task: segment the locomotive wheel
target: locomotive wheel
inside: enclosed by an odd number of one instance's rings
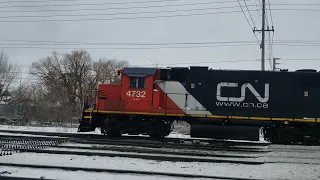
[[[154,133],[148,135],[152,138],[158,139],[163,138],[166,136],[164,134]]]
[[[148,129],[148,135],[152,138],[163,138],[168,135],[171,131],[171,123],[160,121],[156,121],[158,122],[151,122],[147,125],[149,126]]]
[[[122,134],[121,130],[117,125],[116,127],[116,123],[112,122],[112,120],[104,120],[104,124],[101,128],[101,133],[110,137],[120,137]]]
[[[272,143],[277,144],[301,144],[306,145],[319,144],[319,138],[316,134],[307,132],[308,130],[299,128],[289,127],[271,127],[265,129],[265,133],[266,139]]]

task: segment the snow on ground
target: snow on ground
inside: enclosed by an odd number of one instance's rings
[[[283,161],[292,163],[268,163],[261,165],[250,165],[223,163],[182,162],[155,161],[132,158],[110,157],[89,156],[67,155],[42,154],[30,153],[19,153],[0,157],[0,162],[27,164],[53,165],[60,166],[82,167],[91,168],[105,168],[112,169],[135,170],[195,174],[231,177],[253,178],[262,179],[320,179],[320,169],[318,164],[302,164],[307,162],[312,163],[319,163],[320,154],[320,150],[316,152],[317,148],[312,148],[314,152],[310,153],[302,153],[310,147],[299,147],[295,146],[292,148],[300,148],[301,152],[275,152],[268,153],[256,159],[260,161],[271,160],[281,162]],[[121,174],[101,173],[78,171],[76,173],[73,171],[22,168],[10,167],[0,167],[0,172],[7,176],[39,177],[44,176],[45,178],[58,179],[75,179],[79,180],[84,179],[137,179],[141,180],[148,179],[180,179],[161,176],[154,176]],[[77,128],[53,127],[36,127],[18,126],[0,125],[0,129],[7,130],[33,131],[44,132],[52,132],[77,133]],[[190,136],[177,133],[172,133],[168,137],[179,138],[187,138]],[[289,146],[275,146],[275,151],[278,148],[284,149]],[[91,134],[101,134],[98,129],[94,132],[87,132]],[[81,151],[79,150],[73,149],[73,151]],[[0,134],[6,135],[4,132]],[[254,160],[250,157],[250,161]],[[87,145],[82,145],[86,147]],[[291,159],[287,157],[292,157]]]
[[[271,152],[267,153],[255,154],[255,156],[237,158],[233,157],[210,157],[192,156],[192,158],[208,159],[215,160],[229,160],[259,162],[279,162],[286,163],[303,164],[301,163],[310,164],[320,164],[319,157],[320,159],[320,149],[318,153],[307,153],[285,152],[287,153],[279,152]],[[108,153],[113,154],[116,156],[118,154],[137,154],[134,152],[122,152],[110,150],[93,150],[83,149],[67,148],[49,147],[48,150],[62,151],[83,152],[104,153]],[[191,157],[187,155],[162,154],[160,152],[156,154],[152,152],[152,155],[156,156],[177,157]],[[139,154],[142,155],[150,155],[150,153],[138,153]],[[235,155],[244,155],[243,153],[239,153]],[[257,158],[252,158],[252,157],[256,157]]]
[[[45,154],[23,153],[0,157],[1,162],[25,164],[53,165],[64,166],[94,168],[120,169],[127,170],[138,170],[164,172],[195,174],[231,177],[253,178],[264,179],[294,179],[298,180],[305,179],[320,179],[320,172],[319,165],[305,164],[292,164],[270,163],[259,165],[245,165],[241,164],[219,163],[186,162],[162,162],[150,160],[135,159],[115,157],[82,156],[72,155],[57,155]],[[30,177],[33,170],[28,171],[24,168],[1,167],[1,171],[6,171],[10,172],[12,176],[17,176],[23,174]],[[53,173],[47,174],[48,171],[38,171],[36,176],[44,176],[48,178],[55,178],[59,175]],[[121,175],[118,179],[127,179],[125,176]],[[69,179],[67,175],[61,179]],[[73,176],[78,176],[76,172]]]
[[[97,150],[79,149],[62,148],[58,148],[54,147],[55,148],[46,148],[47,150],[62,151],[80,152],[84,152],[101,153],[107,153],[114,154],[114,156],[117,156],[117,154],[124,154],[135,155],[133,154],[146,155],[160,156],[171,157],[182,157],[186,158],[190,157],[190,156],[186,155],[182,155],[166,154],[161,154],[161,152],[157,153],[158,154],[152,153],[145,153],[127,152],[123,152],[108,150]],[[190,158],[198,159],[196,158],[203,159],[220,160],[228,160],[247,161],[258,161],[259,163],[259,158],[257,159],[256,160],[250,157],[251,158],[241,158],[223,157],[224,158],[216,157],[209,157],[195,156],[191,156],[192,157]]]
[[[74,133],[79,134],[79,132],[77,132],[77,128],[58,127],[45,127],[27,126],[20,126],[4,125],[0,125],[0,130],[7,130],[26,131],[43,132],[47,132],[70,133]],[[172,137],[176,137],[183,138],[181,137],[189,138],[190,136],[177,133],[172,133],[172,134],[168,136]],[[81,134],[101,134],[100,130],[98,128],[94,131],[90,132],[81,132]],[[146,135],[140,135],[143,136],[148,136]]]
[[[120,145],[109,145],[93,144],[89,144],[69,143],[65,143],[61,145],[68,147],[69,148],[79,149],[76,147],[92,147],[105,149],[110,148],[108,147],[115,148],[119,148],[135,150],[149,150],[147,149],[162,151],[175,153],[173,152],[181,152],[198,153],[199,150],[195,149],[188,149],[170,148],[166,148],[164,147],[160,149],[159,148],[147,147],[132,146]],[[250,156],[250,157],[259,155],[263,152],[243,152],[235,151],[211,150],[201,150],[201,153],[205,154],[216,155],[228,155],[232,156],[233,155]]]
[[[180,178],[164,176],[150,176],[146,175],[126,174],[104,173],[91,172],[79,171],[72,171],[58,170],[38,169],[24,168],[10,167],[6,167],[0,166],[0,172],[7,172],[5,171],[9,172],[2,175],[9,176],[19,177],[36,178],[46,178],[50,179],[71,180],[100,180],[104,179],[113,180],[127,179],[134,180],[152,180],[150,179],[159,180],[182,180],[185,178]],[[194,179],[196,178],[192,178],[190,179]]]
[[[4,125],[0,125],[0,129],[3,130],[11,130],[24,131],[28,131],[45,132],[51,132],[68,133],[77,133],[77,128],[58,127],[45,127],[27,126],[20,126]],[[91,134],[100,134],[100,132],[97,128],[96,131],[92,132],[88,132]]]

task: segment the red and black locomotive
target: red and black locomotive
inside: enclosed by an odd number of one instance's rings
[[[172,130],[172,123],[176,120],[191,123],[191,137],[202,137],[258,140],[260,130],[263,129],[264,136],[272,142],[302,142],[307,139],[320,140],[320,114],[320,73],[314,70],[284,71],[223,70],[214,70],[207,67],[144,68],[138,67],[128,67],[118,70],[122,81],[118,84],[99,84],[93,105],[86,104],[80,121],[79,132],[93,131],[98,127],[104,133],[110,136],[121,136],[121,134],[147,134],[153,137],[166,137]]]

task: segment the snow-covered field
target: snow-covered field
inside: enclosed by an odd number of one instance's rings
[[[110,169],[133,170],[139,170],[153,172],[167,172],[205,175],[253,179],[294,179],[299,180],[304,179],[320,179],[320,148],[316,147],[312,147],[312,153],[300,151],[299,152],[287,151],[264,153],[255,158],[249,159],[252,161],[272,161],[272,163],[267,163],[260,165],[250,165],[226,163],[181,162],[158,161],[133,158],[113,157],[86,156],[76,155],[65,155],[38,153],[15,153],[12,155],[0,156],[0,163],[34,164],[39,165],[48,165],[70,167],[101,168]],[[0,175],[8,176],[21,177],[60,179],[73,180],[114,179],[131,179],[136,180],[153,179],[160,180],[164,179],[168,180],[175,179],[192,179],[190,178],[183,178],[164,176],[157,176],[130,174],[121,174],[97,172],[75,171],[71,171],[55,169],[41,169],[18,167],[14,167],[0,166]],[[1,125],[0,129],[29,131],[52,132],[77,133],[77,128],[41,127],[5,126]],[[178,134],[172,134],[171,137],[187,137],[186,135]],[[71,146],[89,146],[78,144],[61,144]],[[100,134],[99,130],[90,133]],[[276,148],[284,148],[287,146],[276,146]],[[301,150],[309,148],[299,146]],[[81,151],[83,150],[69,149],[71,151]],[[11,133],[0,133],[4,135],[8,135]],[[94,152],[103,152],[101,149]],[[214,152],[224,154],[227,152]],[[47,148],[56,150],[59,148]],[[240,159],[233,158],[235,161]]]
[[[10,130],[25,131],[29,131],[46,132],[53,132],[70,133],[77,133],[77,128],[73,128],[59,127],[45,127],[27,126],[20,126],[4,125],[0,125],[0,129],[3,130]],[[100,132],[97,128],[95,132],[90,132],[91,134],[95,133],[96,134],[100,134]]]
[[[94,168],[122,169],[125,170],[140,170],[162,172],[168,172],[194,174],[208,175],[228,177],[236,177],[262,179],[294,179],[298,180],[305,179],[320,179],[320,172],[319,165],[297,164],[291,164],[269,163],[261,165],[249,165],[222,163],[178,162],[161,162],[149,160],[144,160],[127,158],[111,157],[86,156],[68,155],[56,155],[44,154],[22,153],[9,156],[5,156],[1,157],[1,162],[28,164],[53,165],[64,166]],[[134,179],[142,178],[142,176],[132,175],[128,176],[109,174],[111,173],[91,173],[83,172],[77,173],[60,170],[61,171],[44,170],[46,169],[37,170],[37,174],[33,169],[8,167],[0,167],[0,171],[6,171],[11,173],[10,176],[38,177],[45,176],[46,178],[61,179],[73,179],[77,180],[100,179],[103,177],[106,179]],[[155,179],[155,177],[146,177],[146,179]],[[180,178],[171,178],[175,180]],[[164,178],[168,179],[168,177],[162,177]]]

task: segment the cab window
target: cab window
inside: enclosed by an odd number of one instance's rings
[[[132,88],[144,88],[145,86],[145,77],[130,77],[129,87]]]

